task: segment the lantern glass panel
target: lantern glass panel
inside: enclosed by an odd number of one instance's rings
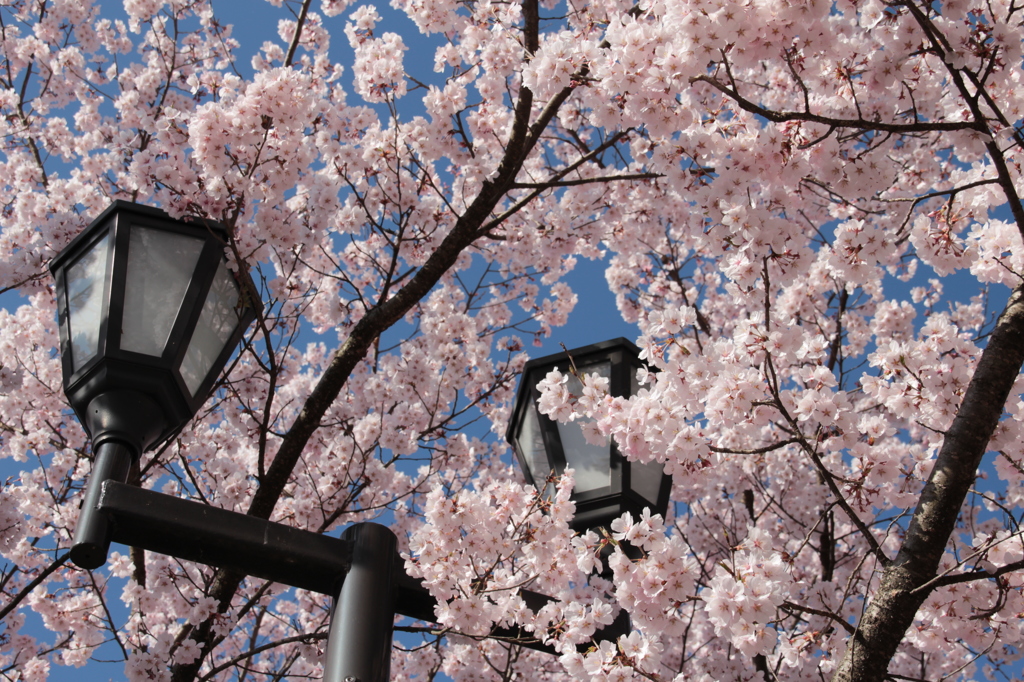
[[[552,466],[547,457],[535,402],[527,407],[517,439],[518,445],[526,461],[526,465],[536,487],[541,488],[552,470]]]
[[[131,233],[128,256],[124,316],[120,345],[122,349],[158,357],[162,354],[193,274],[204,244],[204,240],[169,231],[134,226]]]
[[[195,395],[223,350],[239,322],[239,302],[240,298],[238,284],[222,260],[212,283],[195,330],[190,341],[181,366],[181,375],[191,394]]]
[[[653,506],[657,504],[664,472],[664,464],[654,461],[644,463],[632,461],[630,470],[631,480],[630,487]]]
[[[656,461],[645,463],[633,461],[631,465],[631,480],[630,487],[654,507],[659,499],[661,486],[664,474],[664,465]],[[630,395],[637,395],[641,389],[635,368],[630,375]]]
[[[587,441],[583,433],[582,426],[592,420],[579,418],[574,421],[566,423],[558,423],[558,430],[567,467],[575,469],[575,492],[580,493],[611,486],[611,461],[610,440],[605,437],[603,445],[596,445]],[[581,368],[581,372],[588,374],[596,373],[606,379],[610,378],[611,370],[610,361]],[[567,388],[572,395],[581,396],[583,391],[583,385],[578,378],[570,374],[567,383]]]
[[[108,266],[111,239],[109,233],[99,240],[71,266],[67,268],[65,275],[65,285],[67,297],[68,325],[73,367],[76,371],[98,353],[100,329],[103,322],[105,293],[108,288],[110,274]]]

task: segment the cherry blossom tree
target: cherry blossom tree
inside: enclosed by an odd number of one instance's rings
[[[392,10],[349,0],[274,0],[279,37],[242,56],[227,14],[212,0],[7,0],[0,3],[3,152],[0,287],[29,301],[0,314],[0,452],[21,470],[0,488],[0,670],[7,679],[44,680],[55,668],[115,659],[130,680],[319,678],[330,605],[326,597],[133,549],[113,553],[107,568],[89,573],[69,564],[66,556],[92,451],[62,394],[49,260],[112,199],[132,200],[224,223],[233,260],[253,273],[265,307],[223,382],[192,424],[133,468],[134,484],[323,533],[374,518],[398,532],[407,567],[438,599],[437,623],[402,623],[392,668],[397,679],[920,680],[1010,676],[1021,655],[1024,571],[1024,328],[1022,7],[1008,1],[566,0],[393,0]],[[661,462],[673,478],[673,508],[573,536],[570,470],[543,492],[524,485],[501,438],[528,343],[564,324],[578,297],[562,280],[580,258],[603,259],[623,319],[639,324],[645,369],[637,396],[611,398],[601,377],[548,375],[543,409],[562,421],[580,421],[589,439],[613,439],[629,459]],[[556,657],[489,634],[510,625],[547,644]],[[593,637],[625,609],[634,629],[614,642]],[[554,598],[533,609],[518,592],[524,586]]]

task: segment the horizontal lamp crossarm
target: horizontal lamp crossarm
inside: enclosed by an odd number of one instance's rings
[[[351,564],[352,547],[346,541],[240,513],[109,480],[104,482],[98,508],[112,520],[112,541],[185,560],[236,571],[252,576],[324,594],[333,595]]]
[[[96,510],[108,518],[112,527],[112,541],[185,560],[234,571],[275,582],[332,596],[338,594],[352,565],[353,542],[132,486],[113,480],[105,480]],[[436,623],[435,609],[437,602],[419,580],[398,569],[394,578],[396,597],[395,612],[416,620]],[[497,628],[490,633],[495,638],[512,640],[525,647],[554,654],[552,647],[534,639],[534,635],[517,628]],[[595,635],[596,640],[614,639],[629,632],[628,621],[620,619]],[[530,590],[519,590],[529,609],[536,611],[555,599]],[[401,566],[403,560],[397,557],[394,566]]]

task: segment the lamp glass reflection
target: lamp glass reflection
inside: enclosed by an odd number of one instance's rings
[[[99,338],[100,328],[103,322],[105,293],[108,288],[110,274],[108,268],[110,244],[111,240],[109,234],[98,241],[73,264],[66,271],[66,283],[69,336],[72,355],[72,363],[75,370],[79,369],[97,354],[99,346]]]
[[[132,230],[128,252],[124,315],[121,342],[121,349],[161,357],[177,316],[203,247],[203,240],[172,232],[135,226]]]
[[[223,260],[219,265],[205,302],[196,328],[190,341],[180,368],[181,376],[192,395],[194,396],[223,350],[239,320],[239,308],[240,295],[238,286]]]
[[[606,438],[604,444],[596,445],[587,441],[582,430],[582,425],[592,420],[584,418],[578,418],[573,421],[565,423],[558,422],[557,426],[567,467],[575,470],[575,492],[583,492],[611,486],[611,463],[610,440]],[[580,368],[581,372],[588,374],[596,373],[603,378],[610,379],[611,369],[610,361]],[[577,377],[571,374],[568,377],[567,388],[570,393],[577,396],[582,395],[583,385]]]
[[[637,461],[631,462],[631,479],[630,486],[632,490],[640,495],[653,506],[657,506],[664,474],[664,464],[653,460],[645,463]],[[639,380],[635,371],[630,373],[630,395],[637,395],[640,390]]]

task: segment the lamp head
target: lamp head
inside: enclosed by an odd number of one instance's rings
[[[611,340],[532,360],[525,365],[506,439],[513,447],[527,481],[542,489],[549,474],[561,475],[566,468],[574,468],[576,485],[571,498],[576,503],[576,515],[571,526],[578,531],[609,526],[611,521],[627,511],[637,515],[647,506],[654,513],[666,514],[672,478],[664,474],[662,464],[632,462],[622,456],[613,440],[599,446],[588,443],[583,435],[580,419],[562,425],[539,413],[537,406],[540,395],[536,385],[553,369],[569,375],[568,386],[570,392],[579,396],[582,391],[581,381],[570,373],[570,358],[580,374],[598,373],[609,380],[609,391],[612,396],[631,396],[639,389],[635,371],[640,368],[639,349],[625,338]]]
[[[97,447],[103,439],[115,438],[129,442],[141,452],[171,437],[193,416],[205,400],[257,310],[253,284],[244,270],[232,271],[225,254],[227,231],[217,223],[176,221],[161,210],[117,200],[104,211],[51,262],[50,269],[55,279],[65,394]]]

